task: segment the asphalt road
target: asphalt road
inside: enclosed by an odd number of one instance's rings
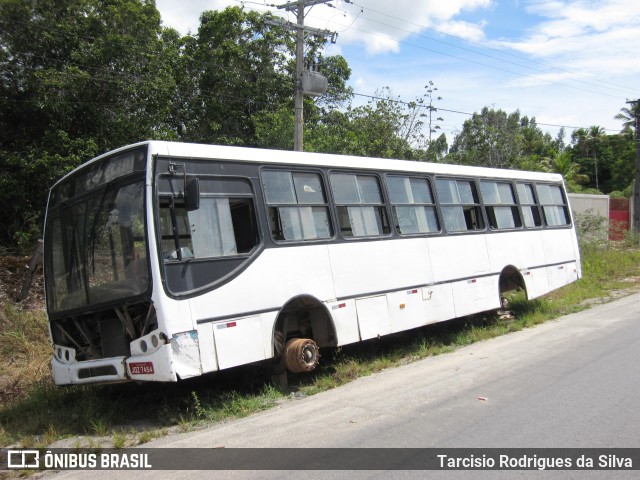
[[[288,401],[269,411],[202,430],[163,438],[146,445],[150,447],[398,447],[458,447],[640,448],[640,294],[636,294],[532,328],[468,346],[453,353],[427,359],[360,379],[342,387],[307,398]],[[640,471],[626,471],[543,471],[479,471],[451,472],[420,471],[298,472],[177,472],[92,472],[90,476],[98,478],[190,478],[194,476],[212,478],[282,478],[293,476],[305,478],[515,478],[640,478]],[[60,479],[87,477],[84,472],[63,472],[54,475]]]

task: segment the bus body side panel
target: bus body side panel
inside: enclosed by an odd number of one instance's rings
[[[471,276],[485,274],[490,272],[490,265],[487,251],[486,236],[481,234],[470,234],[457,236],[453,235],[442,237],[435,237],[429,238],[429,249],[434,271],[434,282],[453,281],[467,278]]]
[[[215,371],[219,369],[216,346],[214,339],[214,327],[213,323],[206,323],[204,324],[198,325],[198,334],[200,350],[201,365],[202,373],[206,373]]]
[[[425,324],[425,308],[419,291],[419,287],[433,282],[426,238],[399,239],[351,243],[343,243],[329,246],[332,273],[337,298],[355,297],[358,326],[360,339],[364,340],[415,327]]]
[[[264,360],[265,356],[262,337],[261,316],[259,315],[247,316],[249,317],[235,319],[231,321],[227,321],[217,322],[212,324],[218,358],[219,368],[223,369],[254,362]]]
[[[549,291],[546,269],[546,261],[541,230],[495,233],[487,236],[487,245],[492,272],[501,272],[506,266],[511,265],[517,268],[522,275],[529,298],[535,298]]]
[[[455,314],[456,318],[499,308],[500,304],[499,296],[497,293],[499,289],[499,275],[495,275],[472,278],[452,283],[451,287],[454,300]]]
[[[431,305],[424,298],[422,292],[424,288],[412,288],[387,294],[388,313],[390,321],[392,332],[397,332],[419,327],[428,323],[428,309]]]
[[[497,275],[492,275],[487,250],[486,235],[470,234],[457,236],[453,235],[429,239],[429,248],[435,283],[440,284],[450,283],[450,287],[452,292],[453,306],[452,318],[492,309],[498,307],[495,291],[497,279]]]
[[[448,283],[433,285],[421,288],[423,303],[425,309],[424,318],[424,324],[430,324],[451,319],[455,317],[454,301],[452,285]]]
[[[426,285],[433,282],[426,239],[422,238],[415,239],[387,240],[366,242],[344,243],[329,245],[330,258],[336,297],[339,298],[368,296],[412,286]]]
[[[272,338],[277,314],[290,299],[302,295],[308,295],[322,302],[335,299],[326,244],[304,246],[272,248],[264,250],[257,259],[234,280],[216,289],[190,299],[192,314],[201,331],[207,324],[211,325],[214,345],[207,348],[207,355],[216,355],[216,362],[203,358],[203,362],[208,362],[209,368],[214,368],[216,364],[221,369],[271,358],[273,354],[273,343]],[[335,325],[339,339],[342,332],[339,322]]]
[[[364,340],[386,335],[391,333],[391,322],[388,309],[387,295],[378,295],[376,296],[368,297],[355,300],[359,326],[360,338]]]
[[[527,294],[527,298],[530,300],[541,296],[549,292],[549,285],[547,272],[547,268],[543,266],[535,268],[526,268],[521,271],[526,286]]]
[[[360,336],[355,299],[348,299],[326,303],[328,310],[331,314],[337,335],[337,345],[340,346],[357,342],[361,340]]]
[[[194,318],[198,321],[209,319],[239,317],[244,313],[278,310],[290,299],[301,294],[307,294],[322,300],[335,298],[326,244],[304,246],[273,248],[266,249],[235,279],[211,291],[195,296],[189,300]]]
[[[547,268],[547,274],[549,285],[549,290],[553,290],[568,284],[577,279],[577,268],[573,243],[573,237],[576,235],[572,229],[557,229],[553,230],[549,229],[545,233],[542,240],[545,256]]]

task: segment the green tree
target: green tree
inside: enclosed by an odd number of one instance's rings
[[[160,17],[152,0],[61,0],[53,2],[22,0],[0,0],[0,175],[1,181],[0,244],[8,245],[20,240],[28,249],[29,233],[38,230],[30,225],[40,225],[48,188],[54,180],[98,152],[143,139],[164,137],[168,132],[162,127],[170,108],[175,84],[167,66],[170,61],[164,47]]]
[[[421,102],[403,102],[392,94],[389,88],[385,88],[380,91],[365,105],[327,112],[315,123],[309,126],[306,134],[305,149],[313,151],[375,157],[421,160],[425,159],[426,138],[424,134],[424,109]]]
[[[201,15],[198,33],[192,38],[185,39],[178,84],[178,90],[181,97],[179,122],[176,127],[180,133],[180,140],[224,144],[253,145],[255,140],[254,114],[265,110],[275,111],[292,96],[293,89],[292,76],[288,69],[290,44],[288,35],[282,29],[265,23],[270,16],[251,11],[247,13],[238,7],[230,7],[221,11],[206,11]]]
[[[549,172],[561,174],[566,181],[570,191],[575,192],[581,189],[580,185],[585,185],[589,180],[588,176],[580,173],[580,167],[573,159],[570,150],[566,150],[560,153],[556,153],[553,157],[544,158],[542,162],[543,170]]]
[[[443,132],[439,137],[434,140],[430,141],[427,148],[426,155],[427,160],[433,162],[442,162],[445,160],[448,150],[448,145],[446,136]]]
[[[626,129],[618,134],[608,136],[608,142],[613,153],[613,160],[610,167],[611,175],[611,179],[607,191],[628,191],[633,185],[635,181],[636,167],[636,144],[634,131],[631,129]]]
[[[594,164],[595,187],[598,191],[600,189],[600,185],[598,171],[598,144],[603,138],[605,136],[605,132],[603,128],[598,126],[590,126],[588,133],[588,137],[592,144],[592,152]]]
[[[456,163],[491,167],[506,168],[516,165],[522,146],[522,140],[520,134],[520,115],[519,110],[509,114],[502,110],[496,110],[484,107],[480,113],[474,113],[471,119],[465,121],[462,130],[454,139],[447,160]]]
[[[622,132],[629,129],[636,129],[636,121],[637,113],[640,108],[640,104],[636,102],[637,103],[633,103],[631,108],[625,107],[621,108],[619,113],[615,115],[615,119],[623,122]]]
[[[589,175],[590,179],[586,186],[606,193],[626,190],[633,181],[635,174],[635,140],[633,130],[627,128],[617,135],[606,135],[603,128],[596,126],[587,129],[575,129],[571,136],[571,145],[569,149],[575,162],[581,166],[581,172]]]

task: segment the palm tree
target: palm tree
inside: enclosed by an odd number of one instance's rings
[[[586,128],[579,128],[575,130],[571,135],[571,139],[572,143],[576,145],[582,156],[587,156],[588,150],[588,138],[589,134]]]
[[[635,128],[636,115],[638,114],[639,104],[638,102],[633,102],[631,108],[626,107],[620,108],[620,113],[616,114],[614,118],[623,122],[623,126],[622,131],[624,132],[625,130]]]
[[[542,160],[542,168],[548,172],[561,174],[565,179],[569,185],[582,185],[588,182],[588,176],[580,173],[579,166],[573,159],[569,150],[566,150],[561,153],[557,153],[551,158],[547,157]]]

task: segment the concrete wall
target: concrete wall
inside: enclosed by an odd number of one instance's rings
[[[569,193],[568,195],[570,204],[574,215],[587,213],[590,209],[592,214],[597,214],[608,219],[609,217],[609,195],[581,194]]]
[[[588,241],[606,242],[608,238],[609,222],[609,195],[581,194],[568,193],[568,195],[579,238]],[[602,217],[602,221],[593,221],[593,214]]]

